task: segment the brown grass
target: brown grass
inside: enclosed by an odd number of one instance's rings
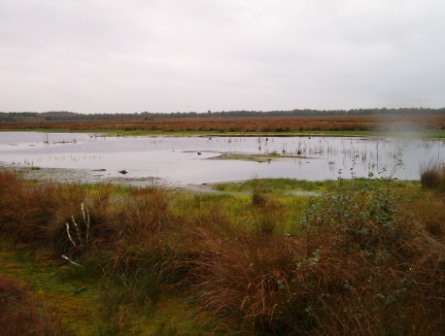
[[[325,116],[265,117],[254,117],[236,118],[232,117],[204,118],[173,118],[146,120],[113,120],[91,121],[73,121],[42,123],[0,123],[0,129],[41,129],[45,130],[58,129],[89,131],[105,130],[146,131],[181,132],[187,131],[220,132],[289,132],[312,131],[387,131],[426,130],[445,130],[445,115],[420,115],[389,115],[381,116],[377,115],[359,116]]]
[[[107,307],[127,302],[140,305],[150,302],[153,306],[163,291],[181,293],[236,331],[260,335],[440,335],[445,332],[445,253],[444,204],[440,194],[422,192],[421,197],[394,195],[389,181],[370,180],[366,188],[358,189],[348,183],[336,194],[326,196],[308,207],[299,235],[284,235],[280,228],[286,209],[282,204],[267,198],[248,204],[245,212],[228,213],[222,202],[202,196],[190,197],[185,201],[162,187],[134,189],[127,195],[117,197],[110,185],[86,194],[86,187],[48,183],[32,183],[8,172],[0,172],[0,231],[20,241],[53,246],[54,254],[69,253],[72,248],[66,234],[65,224],[73,214],[81,224],[80,202],[90,210],[92,227],[91,238],[81,249],[70,254],[73,259],[100,272],[123,288],[115,302],[107,301]],[[10,290],[18,299],[22,294],[17,290]]]
[[[445,166],[443,162],[432,161],[425,165],[421,167],[421,181],[422,187],[428,189],[432,189],[440,191],[445,191]]]
[[[61,323],[61,318],[53,313],[50,314],[38,308],[38,302],[25,290],[23,285],[1,274],[0,275],[0,302],[1,306],[0,313],[0,317],[1,335],[8,336],[54,335],[71,335]]]

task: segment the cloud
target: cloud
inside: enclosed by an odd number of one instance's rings
[[[263,110],[305,108],[335,109],[340,108],[421,106],[426,107],[443,107],[445,83],[445,24],[441,14],[445,12],[445,3],[440,0],[353,1],[349,0],[302,0],[298,1],[244,0],[205,1],[201,0],[78,0],[3,0],[0,4],[0,86],[0,111],[34,110],[40,111],[61,109],[82,112],[194,111],[249,109]]]

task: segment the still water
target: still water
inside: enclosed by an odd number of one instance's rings
[[[432,160],[442,160],[445,156],[445,142],[409,139],[334,137],[161,137],[110,137],[92,134],[63,133],[13,132],[1,132],[0,137],[0,164],[6,166],[25,166],[45,168],[69,168],[81,171],[89,176],[89,181],[106,181],[113,178],[138,179],[160,178],[169,183],[182,185],[244,180],[254,178],[289,178],[313,180],[338,179],[340,171],[343,178],[350,178],[352,173],[359,177],[367,177],[369,172],[378,173],[383,171],[385,176],[391,176],[401,179],[419,179],[420,166]],[[273,159],[260,162],[235,159],[221,159],[221,154],[254,155],[269,156]],[[124,175],[118,172],[124,170],[129,173]]]

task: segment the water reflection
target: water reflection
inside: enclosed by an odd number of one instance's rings
[[[173,183],[184,184],[242,180],[257,177],[283,177],[312,180],[337,179],[340,169],[343,173],[343,177],[348,178],[352,173],[360,177],[366,177],[370,171],[377,173],[386,169],[386,175],[390,174],[400,179],[419,179],[419,165],[434,159],[443,159],[445,152],[445,141],[428,141],[405,139],[330,137],[188,137],[184,138],[172,137],[109,137],[91,134],[60,133],[7,132],[0,134],[0,160],[6,165],[83,169],[88,172],[93,180],[102,180],[122,176],[119,171],[128,171],[124,178],[163,178]],[[262,163],[251,161],[239,160],[220,160],[214,159],[222,154],[258,155],[269,158]]]

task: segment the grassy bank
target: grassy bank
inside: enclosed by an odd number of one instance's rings
[[[212,187],[216,190],[223,192],[238,192],[251,193],[257,190],[262,191],[260,192],[276,195],[280,195],[288,193],[308,192],[321,193],[337,192],[341,188],[357,188],[361,189],[366,188],[369,184],[369,180],[364,178],[357,178],[353,180],[332,180],[318,181],[298,180],[286,178],[276,178],[274,179],[254,179],[241,182],[227,183],[221,183],[213,184]],[[407,191],[413,190],[418,188],[420,181],[400,181],[394,180],[390,182],[392,188]]]
[[[228,194],[195,194],[167,189],[161,186],[149,188],[125,188],[108,185],[84,185],[29,181],[11,172],[0,171],[0,259],[0,296],[10,292],[15,295],[7,309],[20,309],[15,304],[36,296],[36,325],[52,326],[53,334],[102,335],[434,335],[444,334],[445,262],[444,196],[433,188],[425,189],[418,183],[371,179],[317,183],[282,180],[256,180],[238,184],[215,186]],[[315,197],[292,195],[297,190],[312,190],[323,194]],[[2,310],[0,320],[7,322],[12,310]],[[16,313],[15,325],[27,317]],[[42,314],[42,303],[49,308]],[[32,283],[36,276],[44,281]]]

